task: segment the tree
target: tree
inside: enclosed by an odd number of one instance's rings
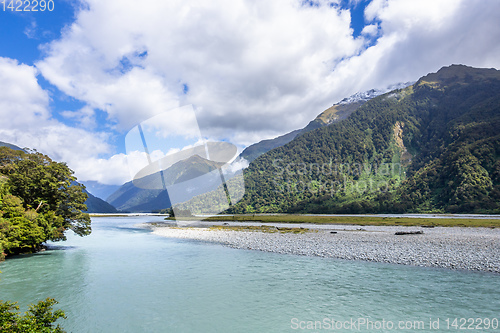
[[[72,171],[66,164],[53,161],[47,156],[35,151],[14,151],[5,147],[0,147],[0,254],[4,251],[8,254],[23,252],[36,252],[42,243],[48,240],[56,241],[65,239],[65,231],[70,229],[80,236],[90,235],[91,231],[91,223],[89,215],[81,211],[86,210],[85,201],[87,197],[83,186],[77,183]]]
[[[52,298],[48,298],[44,301],[40,301],[35,305],[30,305],[28,310],[23,316],[18,313],[19,307],[16,302],[8,302],[0,301],[0,332],[17,333],[64,333],[59,324],[55,325],[55,322],[60,318],[66,318],[65,313],[61,310],[57,310],[53,311],[53,305],[59,303]]]

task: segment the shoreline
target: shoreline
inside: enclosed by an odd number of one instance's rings
[[[341,215],[319,214],[239,214],[235,215],[220,215],[203,218],[205,222],[248,222],[271,223],[292,223],[315,224],[342,224],[347,225],[354,224],[358,225],[395,226],[432,226],[436,227],[440,226],[445,227],[500,227],[500,216],[496,215],[477,215],[429,214],[399,214],[357,215],[339,214]],[[199,220],[199,217],[187,218],[193,221]]]
[[[444,227],[429,228],[397,226],[319,225],[300,224],[300,227],[309,229],[301,234],[289,233],[253,231],[215,230],[207,227],[221,224],[213,223],[208,225],[204,223],[193,227],[188,224],[181,228],[164,225],[156,225],[146,224],[141,226],[151,229],[154,235],[171,238],[189,239],[221,244],[233,248],[255,250],[277,253],[333,258],[429,267],[500,273],[500,229],[482,228]],[[394,235],[398,232],[411,233],[403,235]],[[241,222],[229,225],[242,226]],[[417,232],[423,233],[411,234]]]

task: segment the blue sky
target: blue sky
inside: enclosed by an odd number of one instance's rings
[[[53,11],[35,12],[19,12],[8,10],[2,11],[0,23],[0,30],[2,33],[0,36],[2,56],[17,59],[21,62],[28,64],[32,64],[42,56],[40,46],[53,40],[60,38],[62,28],[74,20],[75,8],[69,2],[63,1],[58,1]],[[4,7],[0,3],[0,11]]]
[[[260,140],[274,137],[303,126],[329,106],[354,93],[399,82],[412,81],[443,66],[458,63],[479,67],[500,67],[499,1],[373,0],[306,1],[296,0],[252,1],[243,0],[185,1],[181,2],[149,0],[139,3],[129,0],[100,0],[78,1],[54,0],[54,11],[18,13],[0,9],[0,114],[4,120],[0,126],[0,140],[37,149],[57,160],[66,161],[80,180],[117,185],[131,178],[124,138],[127,132],[139,123],[168,110],[192,103],[202,135],[211,139],[231,141],[241,148]],[[183,114],[171,115],[173,130],[183,129]]]
[[[53,11],[23,12],[18,12],[7,9],[2,14],[2,20],[0,20],[0,31],[9,32],[0,34],[0,56],[15,59],[21,63],[33,66],[45,56],[44,50],[52,41],[60,39],[64,29],[74,22],[79,11],[87,6],[83,3],[65,0],[56,0]],[[86,102],[67,95],[47,80],[41,75],[37,75],[38,82],[42,88],[50,93],[50,107],[52,117],[65,124],[72,126],[77,125],[77,120],[63,117],[60,113],[69,110],[78,110],[85,106]],[[345,10],[349,10],[351,15],[350,26],[354,38],[359,38],[365,25],[364,11],[369,1],[352,2],[348,0],[344,0],[337,4],[332,3],[331,6]],[[113,144],[116,148],[116,152],[125,152],[123,131],[112,131],[114,135]],[[106,112],[95,109],[97,130],[106,130],[107,120]],[[120,61],[120,71],[124,73],[130,70],[133,66],[129,59],[125,58]],[[305,1],[302,6],[318,7],[321,2]],[[182,88],[184,95],[189,92],[189,85],[183,82]],[[377,36],[370,36],[368,44],[372,45],[376,42]],[[139,53],[140,57],[147,56],[147,51]]]

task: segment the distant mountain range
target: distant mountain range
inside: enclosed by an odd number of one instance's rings
[[[87,205],[87,210],[84,212],[91,213],[116,213],[117,209],[110,204],[103,200],[97,197],[92,194],[86,189],[83,190],[87,194],[88,198],[85,202],[86,207]],[[79,185],[79,182],[75,181],[71,183],[73,184],[71,185]]]
[[[404,83],[381,90],[372,90],[354,95],[344,99],[321,113],[305,127],[276,138],[259,142],[246,148],[240,155],[251,162],[248,168],[227,183],[245,178],[244,198],[226,213],[482,213],[500,213],[500,90],[500,71],[493,69],[481,69],[458,65],[453,65],[422,77],[414,83]],[[172,165],[163,172],[162,180],[166,184],[159,182],[159,174],[151,174],[122,185],[108,197],[107,204],[90,194],[87,204],[90,212],[114,212],[115,206],[119,211],[142,212],[158,211],[171,206],[168,192],[163,188],[199,178],[219,168],[222,164],[194,155]],[[202,213],[208,204],[214,202],[218,182],[213,178],[186,190],[186,206],[195,209],[194,213]],[[103,193],[109,193],[112,188],[102,188]]]
[[[121,185],[114,185],[102,184],[96,181],[81,181],[82,184],[84,184],[88,192],[89,192],[95,196],[104,200],[105,200],[112,194],[118,190]]]
[[[311,131],[345,119],[367,101],[393,88],[409,86],[411,82],[394,85],[382,90],[373,89],[369,91],[353,95],[334,105],[320,114],[303,129],[296,130],[274,139],[266,140],[261,141],[246,148],[239,156],[244,158],[250,162],[261,155],[273,149],[284,145],[290,142],[298,136]],[[128,182],[119,188],[107,198],[107,202],[121,211],[138,212],[146,212],[157,211],[170,207],[170,200],[167,192],[160,189],[146,189],[134,186],[133,182]],[[214,165],[205,164],[198,161],[190,161],[186,160],[170,168],[164,178],[176,182],[181,182],[186,179],[193,179],[214,169]],[[158,182],[157,174],[141,181],[144,183]],[[206,185],[208,186],[199,188],[199,194],[203,193],[213,187],[211,183]]]

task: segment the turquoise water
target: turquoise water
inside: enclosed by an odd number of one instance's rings
[[[55,249],[34,255],[17,257],[0,264],[0,299],[19,301],[25,310],[27,304],[49,297],[57,299],[69,318],[60,323],[70,332],[314,332],[328,330],[337,321],[350,321],[335,331],[354,332],[411,331],[397,329],[400,322],[405,326],[423,324],[419,332],[442,332],[459,331],[446,323],[452,325],[455,318],[500,318],[500,276],[488,273],[466,272],[286,255],[234,249],[195,241],[161,238],[141,229],[133,228],[138,223],[162,219],[157,217],[93,218],[93,235],[83,238],[71,236],[66,242],[57,243]],[[394,325],[392,331],[386,326],[390,322]],[[367,327],[360,318],[370,321]],[[497,333],[500,329],[483,330]],[[351,327],[351,319],[355,324],[364,324]],[[475,326],[485,328],[486,320],[479,326]],[[430,317],[435,329],[430,328]],[[439,318],[439,330],[435,321]],[[316,320],[316,331],[312,326]]]

